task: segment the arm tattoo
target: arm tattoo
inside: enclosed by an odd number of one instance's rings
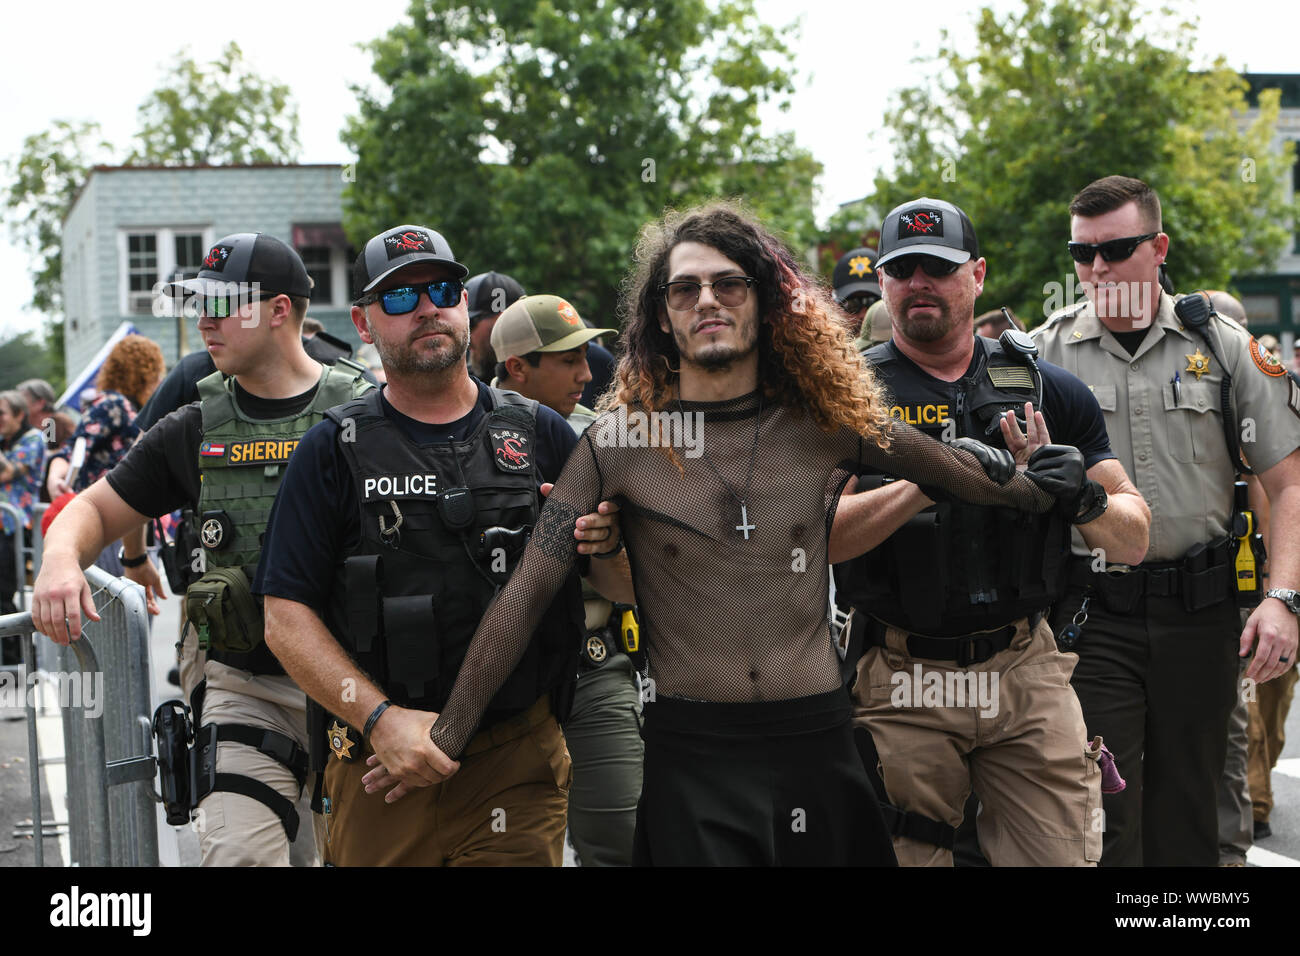
[[[573,537],[576,521],[583,515],[571,506],[553,500],[547,502],[533,531],[532,542],[545,554],[567,565],[575,561],[578,542]]]

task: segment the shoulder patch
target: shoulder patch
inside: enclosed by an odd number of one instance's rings
[[[1029,331],[1031,337],[1044,333],[1065,319],[1072,318],[1086,307],[1088,302],[1084,301],[1063,307],[1050,315],[1043,323]]]
[[[1283,377],[1287,371],[1280,361],[1267,350],[1252,336],[1249,342],[1248,349],[1252,360],[1259,371],[1271,377]]]

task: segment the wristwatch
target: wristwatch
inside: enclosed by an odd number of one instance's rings
[[[126,568],[133,568],[141,566],[147,562],[148,558],[147,552],[142,554],[135,558],[126,558],[123,548],[119,548],[118,557],[120,563]]]
[[[1071,522],[1076,525],[1084,524],[1094,520],[1104,514],[1108,506],[1108,495],[1104,488],[1099,482],[1089,479],[1086,483],[1078,501],[1079,509]]]
[[[1275,588],[1267,591],[1264,596],[1267,598],[1275,598],[1283,602],[1291,612],[1300,615],[1300,592],[1293,589]]]

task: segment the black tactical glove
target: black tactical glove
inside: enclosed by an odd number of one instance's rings
[[[1005,450],[996,448],[969,437],[960,437],[948,443],[951,447],[969,452],[975,456],[990,478],[999,485],[1007,483],[1016,474],[1016,463],[1011,453]],[[928,497],[938,503],[952,500],[952,495],[940,486],[920,485],[920,490]]]
[[[970,437],[959,437],[949,443],[952,447],[967,451],[977,458],[989,477],[999,485],[1006,484],[1016,473],[1015,457],[1008,451],[990,446]]]
[[[1077,512],[1082,493],[1088,480],[1083,455],[1075,446],[1048,444],[1040,447],[1029,458],[1025,474],[1043,490],[1057,499],[1065,516],[1071,519]]]

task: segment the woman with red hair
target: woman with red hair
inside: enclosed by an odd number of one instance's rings
[[[80,493],[113,468],[125,455],[140,432],[134,423],[138,412],[160,382],[165,370],[163,355],[158,345],[148,338],[133,334],[125,337],[111,350],[96,379],[96,386],[102,393],[85,411],[76,431],[60,449],[52,453],[46,482],[51,502],[67,492]],[[85,439],[85,458],[72,483],[68,483],[69,462],[77,439]],[[115,546],[109,546],[96,564],[119,576],[122,572]]]

